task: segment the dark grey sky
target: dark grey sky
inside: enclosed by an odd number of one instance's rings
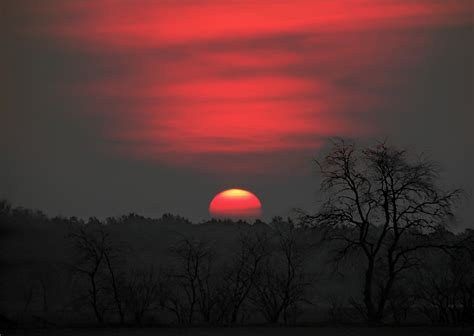
[[[369,26],[363,31],[298,31],[234,39],[225,36],[205,47],[206,53],[216,49],[234,52],[262,50],[280,54],[288,50],[301,57],[295,66],[282,69],[294,78],[312,80],[322,78],[331,84],[327,114],[338,113],[338,117],[347,116],[348,131],[323,132],[315,135],[320,144],[301,150],[263,150],[218,156],[217,162],[231,161],[260,162],[259,169],[219,169],[219,162],[210,169],[199,161],[210,153],[182,152],[183,156],[190,155],[190,162],[180,163],[164,154],[168,145],[159,134],[159,158],[116,149],[127,145],[127,138],[110,136],[109,129],[119,130],[136,120],[129,117],[142,98],[104,97],[97,93],[77,94],[72,88],[99,82],[132,78],[128,73],[144,71],[142,67],[128,66],[152,57],[171,63],[176,54],[197,54],[202,47],[190,42],[168,48],[149,46],[145,49],[112,45],[97,49],[81,36],[56,34],[63,29],[74,27],[74,11],[51,16],[57,20],[53,30],[44,29],[53,10],[46,5],[42,10],[28,8],[30,2],[24,2],[21,8],[16,1],[5,1],[2,6],[0,150],[3,154],[0,167],[0,195],[15,204],[43,210],[52,215],[113,216],[132,211],[151,216],[159,216],[164,212],[178,213],[194,220],[206,219],[208,203],[216,193],[230,187],[247,188],[257,194],[263,203],[265,218],[277,215],[287,215],[292,207],[310,208],[317,198],[317,174],[311,162],[329,135],[356,136],[362,139],[388,137],[395,144],[426,152],[444,168],[446,184],[462,186],[471,197],[460,210],[463,226],[474,226],[472,217],[474,181],[473,90],[473,22],[437,24],[397,25],[382,28]],[[367,62],[357,58],[364,53],[357,49],[358,39],[371,47]],[[345,99],[337,93],[350,90],[351,101],[341,108],[333,101]],[[170,107],[161,100],[157,106],[156,118],[164,117],[162,110]],[[311,60],[312,54],[324,52],[328,59]],[[128,84],[138,91],[143,87],[131,80]],[[236,75],[231,72],[224,77],[230,81]],[[319,104],[319,100],[308,97],[312,103]],[[178,152],[183,144],[176,139]],[[72,15],[71,26],[67,23],[68,15]],[[223,143],[234,139],[219,139]],[[110,24],[105,19],[100,25]]]

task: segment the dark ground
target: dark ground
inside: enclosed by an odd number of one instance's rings
[[[311,335],[326,336],[354,336],[358,335],[371,336],[396,336],[400,335],[407,336],[453,336],[462,335],[470,336],[474,335],[474,327],[363,327],[283,327],[279,328],[271,327],[246,327],[244,328],[194,328],[190,329],[174,328],[90,328],[64,329],[51,329],[19,330],[2,332],[0,336],[17,335],[38,335],[69,336],[104,335],[110,336],[115,335],[138,335],[149,336],[153,335],[172,336],[207,336],[228,335],[232,336],[243,335],[253,336],[260,335],[267,335],[278,336],[282,335],[301,336]]]

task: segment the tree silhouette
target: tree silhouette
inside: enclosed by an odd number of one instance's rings
[[[439,171],[435,165],[421,156],[413,157],[405,150],[396,148],[383,143],[360,149],[354,142],[338,139],[333,142],[332,147],[321,160],[316,161],[322,176],[321,191],[325,197],[317,214],[302,216],[306,224],[323,228],[326,232],[326,239],[337,242],[336,255],[338,259],[344,258],[352,252],[362,256],[364,262],[363,297],[362,309],[369,323],[379,323],[385,316],[387,301],[396,282],[403,274],[419,264],[418,253],[423,250],[435,248],[448,249],[449,245],[436,240],[440,228],[452,214],[452,206],[460,194],[460,190],[445,191],[438,185]]]
[[[252,234],[248,232],[241,232],[238,238],[238,247],[231,257],[227,266],[223,270],[221,290],[220,289],[219,310],[220,310],[218,320],[228,324],[235,324],[244,319],[242,312],[249,298],[251,292],[255,287],[256,282],[259,278],[263,269],[263,264],[265,259],[269,253],[269,243],[267,234],[260,232],[256,232]]]
[[[296,229],[292,223],[285,223],[280,218],[276,218],[272,223],[273,229],[273,234],[270,252],[264,261],[263,266],[255,285],[255,289],[251,296],[251,300],[257,308],[264,316],[267,321],[271,323],[278,323],[282,317],[284,322],[288,325],[291,316],[298,312],[298,304],[309,301],[308,289],[311,283],[311,278],[307,271],[306,263],[310,250],[310,246],[309,242],[305,236],[305,231]]]
[[[119,259],[124,247],[120,244],[113,242],[109,234],[101,222],[95,219],[90,219],[88,225],[82,225],[73,229],[69,236],[73,240],[75,249],[77,253],[76,260],[68,266],[76,273],[83,275],[88,279],[89,285],[86,296],[90,304],[99,323],[104,323],[104,314],[107,309],[107,297],[106,293],[109,288],[112,288],[113,297],[120,319],[122,325],[124,322],[124,317],[123,304],[119,290],[115,261]]]
[[[426,316],[434,323],[456,324],[463,323],[469,324],[474,322],[474,231],[470,230],[461,237],[456,238],[462,242],[460,243],[464,248],[455,250],[449,255],[435,256],[443,261],[435,267],[426,267],[421,270],[416,286],[416,294],[421,312]]]
[[[179,324],[188,325],[192,325],[195,318],[195,314],[199,307],[205,309],[204,305],[208,302],[208,297],[211,293],[205,291],[211,287],[206,287],[205,284],[209,277],[212,266],[212,251],[209,245],[204,242],[187,238],[183,239],[169,250],[175,258],[176,263],[176,267],[170,272],[168,282],[169,286],[168,290],[169,292],[164,303],[165,307],[174,313]]]
[[[163,279],[161,273],[155,271],[153,267],[148,268],[150,269],[140,270],[132,270],[127,278],[125,286],[125,292],[124,299],[127,309],[133,314],[136,324],[141,326],[145,314],[150,311],[158,308],[163,297]]]

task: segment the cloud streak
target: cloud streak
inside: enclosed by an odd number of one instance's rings
[[[246,170],[257,172],[272,169],[289,169],[290,164],[278,164],[298,153],[311,152],[323,145],[325,138],[336,135],[353,136],[369,135],[377,131],[371,116],[384,108],[383,92],[403,83],[403,73],[408,71],[427,55],[432,42],[429,31],[434,27],[469,23],[471,19],[467,1],[382,1],[376,0],[334,1],[121,1],[106,0],[98,2],[75,1],[63,2],[42,2],[33,6],[33,15],[37,18],[27,30],[30,34],[53,41],[59,47],[92,55],[103,65],[113,70],[69,85],[67,94],[79,96],[90,103],[88,113],[104,115],[108,121],[102,132],[114,149],[124,154],[172,165],[183,165],[210,170]],[[94,101],[121,107],[105,111],[94,108]]]

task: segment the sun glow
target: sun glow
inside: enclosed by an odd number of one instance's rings
[[[209,206],[209,211],[212,217],[217,218],[244,219],[253,219],[261,217],[262,207],[261,203],[256,195],[251,192],[241,189],[237,189],[229,189],[219,193],[214,197]]]

